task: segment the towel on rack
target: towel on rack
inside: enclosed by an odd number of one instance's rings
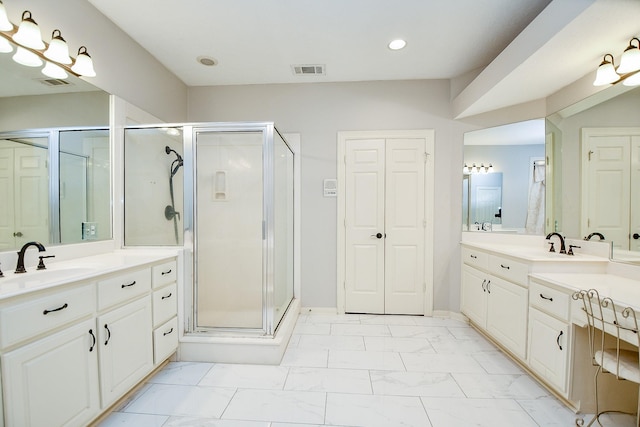
[[[545,179],[545,174],[546,168],[544,164],[542,164],[534,163],[533,174],[533,181],[536,182],[543,182]]]

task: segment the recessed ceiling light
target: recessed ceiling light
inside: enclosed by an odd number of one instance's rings
[[[218,64],[217,60],[211,57],[207,56],[200,56],[196,58],[197,62],[205,66],[214,66]]]
[[[392,40],[388,45],[389,49],[394,50],[398,50],[403,49],[406,45],[407,44],[405,40],[401,39],[395,39],[397,40]]]

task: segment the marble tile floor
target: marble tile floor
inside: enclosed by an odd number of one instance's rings
[[[343,315],[310,314],[301,314],[280,366],[173,362],[152,378],[135,394],[107,417],[100,427],[128,426],[135,427],[302,427],[331,426],[394,427],[398,426],[441,427],[476,426],[496,427],[575,426],[575,415],[495,347],[465,323],[449,319],[405,316]],[[626,424],[625,420],[614,420],[616,426]]]

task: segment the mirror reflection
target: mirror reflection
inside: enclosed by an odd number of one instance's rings
[[[636,262],[640,260],[640,152],[640,89],[616,85],[565,109],[547,117],[547,134],[556,146],[555,152],[562,151],[562,158],[554,161],[562,163],[562,174],[556,182],[561,186],[560,198],[556,195],[555,215],[562,220],[562,233],[570,237],[599,239],[601,235],[613,245],[613,259]]]
[[[544,119],[539,119],[469,132],[464,135],[463,199],[463,231],[482,231],[505,232],[525,234],[543,234],[545,230],[546,183],[548,170],[545,159],[545,146]],[[493,179],[479,177],[496,175]]]
[[[4,202],[0,204],[0,251],[16,249],[26,242],[34,240],[47,244],[73,243],[111,238],[109,119],[109,94],[99,90],[84,80],[73,76],[63,80],[46,77],[36,68],[25,67],[12,61],[10,54],[0,54],[0,151],[0,196]]]

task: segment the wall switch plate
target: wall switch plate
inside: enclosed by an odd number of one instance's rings
[[[98,236],[98,229],[97,231],[98,224],[95,222],[83,222],[82,225],[82,240],[96,240]]]

